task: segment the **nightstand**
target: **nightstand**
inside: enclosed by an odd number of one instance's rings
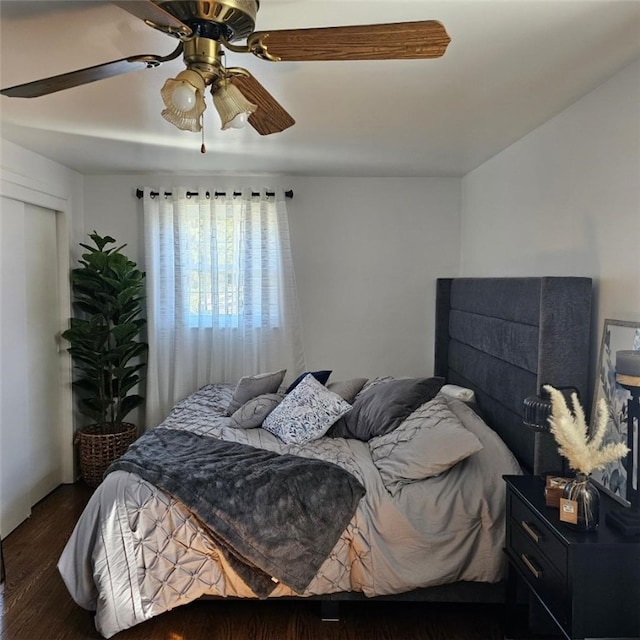
[[[558,509],[546,506],[544,496],[544,480],[537,476],[504,476],[507,487],[506,553],[508,560],[508,606],[513,607],[517,582],[520,578],[568,639],[599,638],[640,638],[640,538],[624,538],[606,524],[605,515],[615,504],[611,498],[601,493],[600,524],[597,531],[585,533],[575,532],[559,520]]]

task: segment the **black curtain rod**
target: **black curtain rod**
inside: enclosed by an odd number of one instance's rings
[[[143,198],[145,192],[141,189],[136,189],[136,197],[139,199]],[[293,198],[293,190],[289,190],[285,191],[285,198]],[[186,193],[187,197],[199,196],[198,192],[193,192],[187,191]],[[221,192],[215,191],[213,196],[227,196],[226,192]],[[151,197],[156,197],[161,194],[156,191],[150,192]],[[274,196],[275,192],[266,191],[266,196]],[[251,192],[252,197],[261,195],[260,192]],[[242,195],[242,192],[233,192],[234,197]],[[164,196],[168,197],[173,194],[170,192],[164,192]],[[211,195],[209,191],[207,191],[205,196],[210,197]]]

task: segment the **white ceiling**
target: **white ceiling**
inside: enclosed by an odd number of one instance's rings
[[[247,54],[227,53],[227,66],[246,66],[297,121],[296,125],[282,133],[261,137],[250,127],[240,131],[222,131],[211,101],[205,115],[206,155],[200,154],[200,134],[178,131],[160,116],[162,105],[159,92],[164,80],[184,68],[180,58],[153,70],[140,71],[34,99],[0,98],[2,137],[84,173],[150,172],[354,176],[462,176],[562,110],[640,56],[640,0],[448,0],[436,3],[426,0],[262,0],[256,28],[260,30],[436,19],[444,24],[452,40],[444,57],[437,60],[271,63]],[[0,0],[0,84],[5,87],[132,55],[148,53],[167,55],[177,41],[152,29],[115,5],[97,0],[81,2]]]

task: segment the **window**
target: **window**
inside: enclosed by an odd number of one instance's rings
[[[177,400],[206,383],[233,381],[244,375],[285,368],[294,376],[304,369],[299,311],[289,241],[288,221],[284,195],[271,196],[205,197],[206,189],[200,191],[201,195],[188,197],[185,189],[173,189],[171,196],[151,198],[148,190],[144,197],[145,253],[147,292],[149,359],[147,370],[147,424],[156,424]]]
[[[192,327],[200,326],[234,328],[240,327],[274,328],[280,325],[279,288],[282,281],[278,226],[275,204],[267,202],[266,206],[253,201],[248,204],[233,202],[229,210],[225,210],[222,215],[203,214],[197,202],[187,204],[185,212],[186,221],[184,239],[184,273],[187,291],[185,314],[188,325]]]

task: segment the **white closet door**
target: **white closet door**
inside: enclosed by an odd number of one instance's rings
[[[26,280],[26,327],[27,333],[26,354],[28,385],[29,424],[31,445],[32,485],[31,492],[31,504],[38,502],[62,482],[60,430],[60,378],[58,352],[59,315],[57,266],[56,213],[33,205],[25,205],[25,249],[24,256]]]
[[[57,336],[58,330],[58,293],[56,223],[55,212],[6,198],[0,200],[0,535],[5,536],[30,515],[30,507],[62,482],[60,440],[60,381]]]

